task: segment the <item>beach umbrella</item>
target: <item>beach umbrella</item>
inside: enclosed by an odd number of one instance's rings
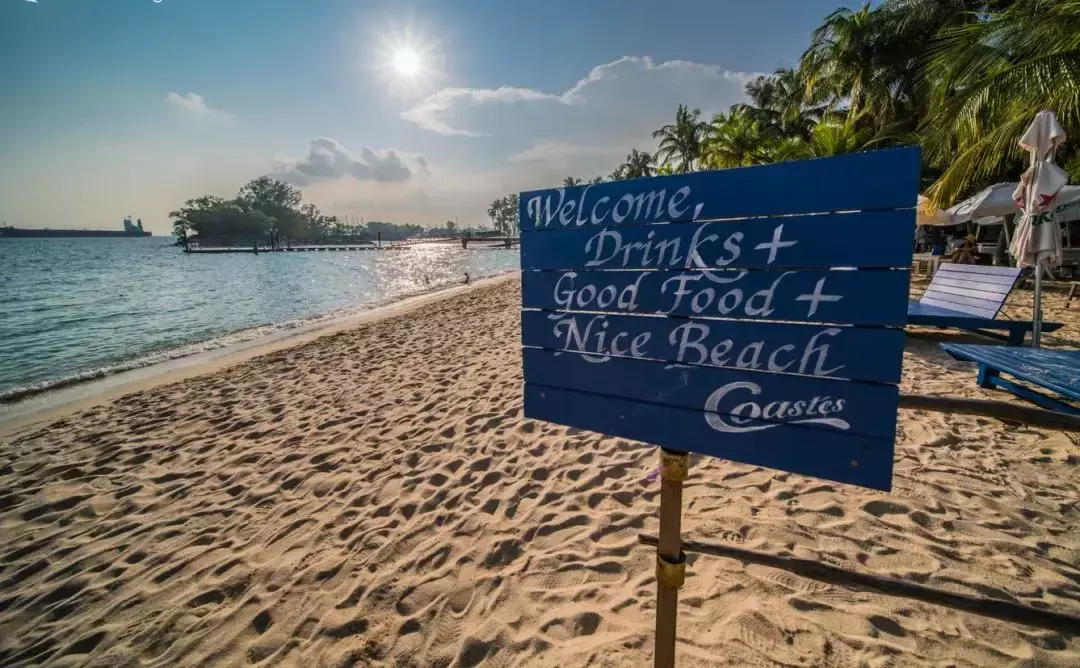
[[[965,223],[971,220],[991,216],[1005,216],[1019,213],[1020,209],[1012,197],[1017,185],[1016,183],[1000,183],[988,187],[951,207],[946,212],[954,224]]]
[[[1019,184],[1014,182],[997,184],[955,205],[946,211],[950,218],[950,224],[957,224],[971,220],[981,226],[1002,224],[1004,216],[1022,214],[1022,208],[1011,198]],[[1080,220],[1080,185],[1067,185],[1060,190],[1055,200],[1054,219],[1058,224]],[[1007,201],[1002,197],[1007,192]]]
[[[1032,346],[1039,347],[1041,342],[1041,280],[1043,267],[1060,265],[1062,257],[1060,229],[1053,217],[1058,194],[1068,181],[1068,174],[1053,162],[1054,152],[1065,141],[1065,134],[1052,111],[1040,111],[1018,144],[1031,154],[1031,166],[1023,175],[1012,197],[1023,213],[1010,246],[1010,251],[1020,266],[1034,266],[1035,283]]]
[[[917,202],[917,226],[938,226],[951,225],[950,217],[947,211],[935,208],[926,197],[919,195]]]

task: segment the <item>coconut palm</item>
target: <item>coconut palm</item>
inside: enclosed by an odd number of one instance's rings
[[[761,151],[763,162],[772,163],[804,159],[814,156],[808,143],[800,137],[794,136],[766,142]]]
[[[932,97],[929,111],[921,126],[924,147],[930,162],[945,169],[927,194],[934,205],[944,206],[975,185],[984,184],[1022,167],[1022,155],[1015,142],[1040,109],[1054,110],[1069,136],[1080,134],[1080,0],[1019,0],[1003,11],[994,12],[981,21],[944,30],[932,44],[923,73],[923,88]],[[1069,156],[1058,156],[1065,163]]]
[[[882,42],[882,14],[871,9],[868,3],[858,10],[838,9],[828,16],[820,27],[812,33],[810,46],[803,55],[800,66],[805,74],[807,92],[827,90],[832,104],[838,105],[846,101],[851,117],[856,116],[867,110],[879,111],[888,106],[891,99],[887,81],[878,75],[876,68]]]
[[[695,168],[700,157],[705,125],[700,119],[700,109],[690,109],[681,103],[677,110],[675,123],[667,124],[652,133],[653,138],[660,140],[656,157],[658,161],[664,164],[671,164],[675,173],[687,173]]]
[[[716,114],[706,128],[705,141],[702,150],[702,163],[711,168],[727,168],[757,164],[764,160],[763,147],[769,137],[763,129],[762,124],[743,108],[734,106],[729,113]]]
[[[772,75],[760,76],[746,84],[746,92],[753,104],[742,104],[733,106],[742,110],[749,116],[760,123],[763,129],[778,137],[798,136],[808,140],[810,130],[826,110],[826,105],[813,95],[808,95],[805,77],[799,69],[780,68]]]
[[[635,148],[627,155],[624,163],[616,169],[621,178],[628,179],[651,177],[654,173],[653,157],[647,152],[640,151]]]
[[[583,181],[579,178],[577,178],[570,176],[564,178],[562,186],[566,187],[570,187],[580,185]]]
[[[834,156],[864,150],[870,142],[871,137],[868,131],[861,127],[858,117],[852,117],[827,119],[814,126],[808,146],[810,155],[814,157],[823,157]]]

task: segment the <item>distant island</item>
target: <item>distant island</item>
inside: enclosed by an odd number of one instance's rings
[[[141,219],[132,224],[130,215],[123,220],[124,230],[99,230],[83,229],[79,230],[40,228],[42,229],[17,228],[10,226],[0,226],[0,238],[40,238],[44,237],[53,238],[106,237],[152,237],[152,232],[144,230]]]

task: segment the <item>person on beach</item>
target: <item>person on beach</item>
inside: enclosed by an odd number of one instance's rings
[[[962,243],[954,250],[952,261],[956,264],[975,264],[975,257],[977,248],[975,235],[968,234],[964,239]]]
[[[470,277],[468,272],[465,272],[464,277],[464,284],[467,285],[470,283]]]

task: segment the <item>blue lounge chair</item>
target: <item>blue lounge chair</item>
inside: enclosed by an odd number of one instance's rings
[[[1033,322],[996,319],[1022,270],[1018,268],[954,264],[941,264],[920,301],[908,303],[908,324],[961,329],[1006,342],[1010,347],[1023,345],[1025,335],[1033,329]],[[1050,332],[1062,327],[1061,323],[1043,322],[1042,332]]]
[[[1048,409],[1080,416],[1080,409],[1072,405],[1028,388],[1001,377],[1002,373],[1047,389],[1073,400],[1080,401],[1080,350],[1063,350],[1023,348],[1013,348],[990,345],[952,344],[941,344],[942,348],[954,358],[979,363],[978,386],[986,388],[1001,388]]]

